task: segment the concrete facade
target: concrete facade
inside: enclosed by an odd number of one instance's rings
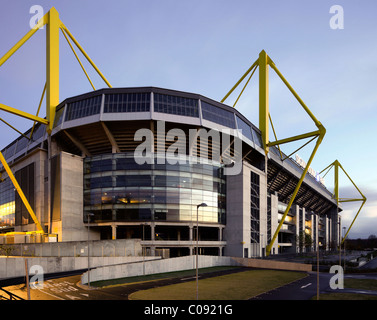
[[[197,204],[208,202],[207,208],[201,207],[199,215],[199,254],[250,257],[264,257],[266,246],[271,242],[282,216],[281,205],[287,205],[304,168],[287,156],[284,162],[274,146],[266,156],[262,143],[260,130],[236,109],[197,94],[152,87],[103,89],[67,99],[57,106],[57,120],[50,136],[41,125],[34,141],[21,136],[7,146],[2,152],[15,172],[34,164],[34,211],[46,235],[16,233],[36,231],[36,225],[22,213],[23,223],[5,223],[12,214],[19,220],[21,215],[13,213],[0,212],[0,243],[31,243],[53,241],[72,243],[80,240],[142,239],[142,244],[149,254],[170,250],[172,256],[194,255],[196,248],[196,224]],[[302,187],[272,247],[271,254],[297,252],[297,236],[302,232],[310,234],[315,243],[321,242],[329,249],[330,243],[339,242],[340,226],[336,204],[330,192],[308,173],[304,178]],[[153,138],[154,145],[148,147],[153,159],[179,143],[185,151],[181,159],[198,157],[198,145],[201,152],[207,149],[209,163],[199,168],[194,166],[160,167],[155,163],[148,167],[137,166],[129,161],[140,144],[135,136],[139,129],[147,129]],[[173,142],[166,138],[171,129],[177,129],[186,135],[192,130],[202,129],[227,132],[219,141],[213,137],[201,146],[197,139]],[[225,175],[227,158],[242,162],[242,172],[236,175]],[[8,186],[0,205],[7,206],[13,190]],[[325,226],[309,214],[313,212],[321,217]],[[85,216],[93,212],[93,219],[88,223]],[[219,145],[226,150],[216,157]],[[241,141],[242,151],[234,147]],[[23,207],[19,204],[14,212]],[[232,138],[227,143],[225,136]],[[8,178],[2,169],[3,178]],[[161,125],[158,120],[167,121]]]
[[[227,177],[227,223],[224,229],[224,236],[226,240],[225,255],[235,256],[248,258],[253,257],[260,257],[264,255],[268,240],[267,209],[267,188],[266,173],[245,162],[244,161],[241,174]],[[257,238],[257,242],[251,240],[251,231],[250,227],[251,215],[251,205],[250,201],[251,189],[251,171],[259,176],[259,233]],[[271,199],[271,227],[272,233],[278,227],[277,206],[278,200],[276,195],[270,195]],[[276,240],[272,248],[272,253],[277,252],[278,244]]]

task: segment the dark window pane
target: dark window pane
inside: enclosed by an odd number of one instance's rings
[[[67,105],[67,109],[65,119],[65,121],[73,120],[76,119],[89,116],[100,113],[101,101],[101,97],[103,97],[99,95],[94,97],[74,102]]]
[[[201,103],[202,109],[202,114],[204,119],[214,122],[227,127],[234,128],[235,128],[235,124],[234,113],[215,106],[202,101]]]
[[[128,112],[148,112],[150,109],[150,93],[121,93],[117,94],[105,94],[104,111],[105,113]]]
[[[186,116],[195,117],[199,117],[198,100],[194,99],[173,96],[156,93],[154,95],[154,111],[157,112]]]
[[[236,117],[238,129],[240,129],[242,130],[242,134],[246,137],[252,141],[253,141],[252,133],[251,128],[248,124],[237,116]]]

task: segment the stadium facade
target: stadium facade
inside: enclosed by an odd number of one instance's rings
[[[55,234],[57,242],[86,240],[89,234],[91,240],[138,238],[151,255],[183,256],[196,253],[197,226],[199,254],[257,257],[264,255],[295,187],[303,171],[303,167],[291,158],[282,161],[280,151],[274,147],[265,155],[259,129],[234,108],[197,94],[152,87],[101,89],[67,99],[58,105],[51,137],[46,132],[46,126],[38,124],[9,144],[2,152],[43,228],[47,234]],[[307,174],[272,248],[271,254],[317,249],[317,244],[324,250],[339,245],[341,225],[336,202],[323,184],[311,174]],[[4,169],[0,186],[0,233],[14,233],[0,238],[0,243],[25,243],[49,241],[42,234],[16,234],[36,230],[36,226],[14,188]],[[151,147],[136,158],[135,151],[148,140],[147,136],[139,137],[140,128],[150,132]],[[313,240],[311,244],[302,242],[305,236]],[[187,138],[177,139],[176,132]],[[213,132],[222,132],[218,138]],[[167,151],[175,150],[170,156]],[[225,173],[233,168],[232,174]],[[177,149],[181,153],[176,157]]]

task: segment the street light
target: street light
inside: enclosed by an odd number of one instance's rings
[[[346,257],[346,244],[345,240],[343,240],[344,244],[343,247],[344,245],[344,263],[343,274],[345,274]],[[346,227],[343,227],[343,239],[344,239],[346,232]]]
[[[142,248],[143,264],[143,275],[145,275],[145,242],[144,244],[145,240],[145,232],[144,228],[147,223],[143,223],[141,224],[142,226],[142,242],[143,240]]]
[[[202,203],[198,205],[197,206],[197,225],[196,242],[196,300],[198,300],[198,221],[199,207],[207,207],[207,205],[206,203]]]
[[[88,248],[87,252],[88,258],[88,286],[90,289],[90,257],[89,244],[90,234],[89,230],[90,226],[90,217],[93,217],[94,215],[94,213],[90,213],[88,211],[85,215],[87,220],[88,226],[88,242],[87,244]]]
[[[316,245],[317,253],[317,300],[319,300],[319,251],[318,234],[318,216],[313,212],[312,211],[312,216],[314,221],[314,216],[316,221],[312,229],[316,228],[315,247]]]

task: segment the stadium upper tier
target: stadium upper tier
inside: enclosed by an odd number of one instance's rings
[[[59,146],[65,151],[78,155],[91,156],[116,152],[133,152],[140,142],[134,139],[136,131],[141,128],[147,128],[157,133],[157,129],[153,122],[161,120],[165,122],[165,131],[178,127],[186,133],[191,128],[205,128],[218,130],[231,129],[232,138],[239,138],[243,141],[242,146],[242,159],[249,162],[260,170],[265,171],[265,155],[262,144],[260,130],[238,111],[231,107],[200,95],[196,94],[154,87],[138,87],[136,88],[107,88],[94,91],[66,99],[57,106],[52,138],[59,142]],[[268,185],[269,192],[279,192],[279,200],[287,202],[304,169],[291,158],[282,161],[277,148],[272,147],[267,157]],[[311,175],[307,173],[296,199],[296,203],[319,213],[324,213],[336,204],[330,192]],[[45,126],[37,124],[3,149],[2,152],[8,163],[11,164],[36,149],[46,149],[47,137]]]

